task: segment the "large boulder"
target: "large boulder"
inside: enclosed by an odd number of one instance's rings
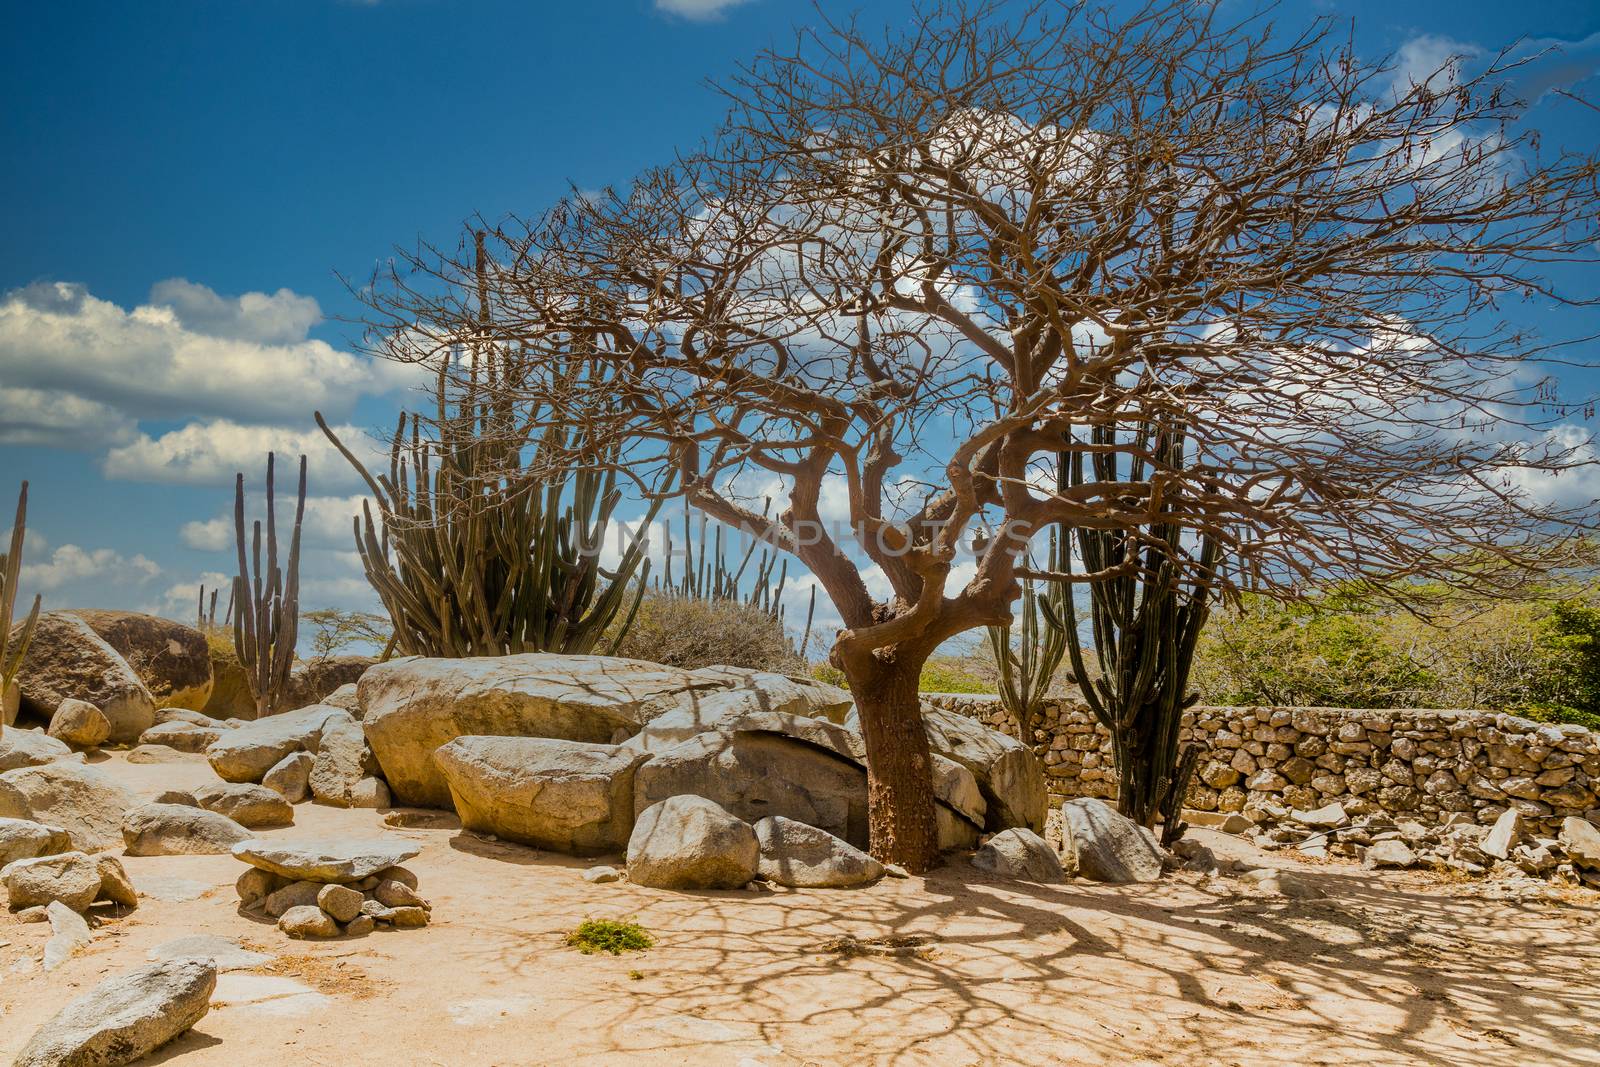
[[[378,773],[377,763],[368,745],[361,724],[352,719],[330,724],[322,733],[308,779],[309,788],[316,801],[338,807],[367,806],[358,803],[358,789],[363,779],[370,779]]]
[[[200,786],[193,790],[193,795],[199,807],[220,814],[249,829],[280,827],[292,824],[295,816],[291,804],[281,793],[264,785],[215,782]]]
[[[740,888],[758,873],[759,845],[753,828],[712,801],[698,796],[680,795],[650,806],[639,815],[627,846],[628,879],[635,884],[665,889],[699,889]]]
[[[64,742],[41,731],[5,727],[0,729],[0,773],[25,767],[38,766],[73,757],[72,749]]]
[[[960,763],[972,771],[987,803],[987,829],[994,831],[1014,827],[1024,827],[1042,834],[1047,806],[1047,793],[1042,765],[1032,751],[1014,738],[959,713],[924,704],[921,712],[932,752]]]
[[[1062,803],[1062,833],[1064,850],[1079,877],[1112,883],[1153,882],[1160,878],[1163,866],[1161,852],[1146,830],[1101,800],[1094,798],[1080,798]]]
[[[165,618],[132,612],[99,610],[74,610],[69,612],[84,620],[105,642],[118,652],[139,677],[159,707],[176,707],[199,711],[204,709],[214,686],[207,639],[199,630]]]
[[[71,848],[70,838],[64,830],[31,820],[11,818],[0,818],[0,868],[16,860],[52,855],[67,851]]]
[[[648,755],[614,746],[541,738],[463,736],[441,747],[434,755],[464,827],[533,846],[574,855],[600,854],[624,849],[634,825],[634,771]]]
[[[101,895],[102,875],[94,859],[77,850],[48,856],[15,860],[0,870],[0,885],[4,885],[9,906],[13,911],[60,902],[75,912],[84,912]]]
[[[141,745],[161,745],[185,752],[202,753],[229,731],[225,729],[203,727],[191,723],[174,721],[157,724],[142,734],[139,740]]]
[[[126,854],[130,856],[200,855],[229,854],[235,845],[253,838],[250,831],[232,819],[216,812],[180,804],[150,803],[133,808],[126,813],[122,828]]]
[[[346,685],[357,683],[366,670],[377,662],[375,657],[351,655],[328,657],[297,663],[292,667],[286,695],[290,709],[324,702],[326,698]]]
[[[658,754],[699,735],[714,732],[728,733],[749,732],[782,735],[857,764],[863,764],[866,754],[864,742],[856,730],[821,718],[743,705],[727,706],[714,700],[725,695],[734,695],[747,702],[750,694],[728,691],[724,693],[696,694],[691,705],[676,708],[653,719],[636,734],[622,742],[620,746],[643,753]],[[718,709],[714,718],[703,713],[710,705]]]
[[[707,699],[715,698],[718,704],[750,710],[772,711],[825,718],[841,724],[854,705],[849,691],[814,679],[746,668],[718,665],[692,671],[695,676],[717,682],[726,688],[707,695]]]
[[[94,751],[109,738],[111,730],[109,720],[92,704],[84,700],[66,699],[58,705],[52,717],[47,731],[48,735],[72,747]]]
[[[154,963],[124,975],[104,980],[66,1005],[60,1012],[44,1024],[14,1060],[14,1067],[115,1067],[136,1062],[188,1030],[208,1013],[217,977],[216,963],[207,959],[186,958]]]
[[[258,783],[270,769],[290,753],[298,751],[317,752],[325,729],[341,723],[351,724],[355,721],[342,709],[318,705],[246,723],[227,731],[205,750],[207,760],[224,781]]]
[[[652,719],[680,705],[696,694],[724,687],[722,683],[682,670],[620,658],[531,653],[501,657],[458,659],[401,658],[377,664],[363,673],[358,688],[366,736],[398,804],[445,808],[450,804],[449,788],[432,757],[438,748],[460,736],[528,736],[607,744],[633,734]]]
[[[1559,833],[1559,843],[1574,864],[1593,870],[1600,870],[1600,830],[1586,820],[1575,817],[1565,817]]]
[[[119,782],[96,769],[77,762],[61,761],[0,773],[0,817],[28,819],[60,827],[69,835],[73,847],[89,853],[122,846],[122,825],[125,812],[139,803],[137,797]]]
[[[62,701],[73,698],[93,703],[111,724],[110,740],[119,743],[133,742],[154,723],[155,704],[152,695],[127,661],[80,616],[65,612],[47,612],[41,615],[18,677],[22,707],[48,722]]]
[[[341,884],[358,881],[401,864],[420,853],[420,847],[398,840],[272,841],[257,839],[239,843],[231,850],[234,856],[247,864],[291,880]]]
[[[286,756],[271,768],[262,778],[261,785],[275,791],[291,804],[297,804],[307,799],[310,794],[309,778],[316,759],[308,752],[294,752]]]
[[[1060,858],[1044,839],[1029,829],[1019,827],[1006,830],[994,835],[977,850],[970,861],[974,867],[1003,877],[1041,883],[1057,883],[1064,880],[1064,873]]]
[[[754,826],[759,848],[758,870],[762,877],[779,885],[804,888],[857,886],[875,881],[884,873],[883,864],[866,853],[824,830],[779,816],[760,819]]]

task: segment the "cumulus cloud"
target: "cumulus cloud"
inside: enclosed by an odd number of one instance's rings
[[[747,0],[655,0],[655,8],[660,11],[693,21],[705,21],[717,18],[726,10],[749,1]]]
[[[160,574],[161,567],[140,553],[127,558],[109,547],[89,550],[73,544],[63,544],[55,549],[46,561],[24,565],[21,571],[21,583],[24,588],[46,591],[57,589],[69,583],[91,578],[118,583],[133,583],[149,581]]]
[[[61,391],[8,387],[0,391],[0,445],[39,446],[67,449],[93,449],[129,441],[136,436],[136,423],[111,406]]]
[[[243,424],[225,419],[192,423],[154,438],[141,433],[137,440],[109,451],[101,468],[107,478],[160,483],[196,485],[231,485],[237,472],[246,472],[247,486],[258,485],[264,476],[264,455],[271,451],[279,454],[278,491],[293,496],[298,457],[303,454],[308,458],[308,484],[313,490],[350,489],[362,484],[359,477],[316,426],[300,430],[294,427]],[[362,428],[345,424],[334,428],[346,445],[372,466],[384,451]]]
[[[358,494],[347,497],[308,495],[302,529],[303,544],[347,546],[353,543],[352,519],[361,514],[365,496]],[[204,551],[233,550],[235,543],[234,519],[230,512],[208,519],[186,522],[179,530],[180,541],[188,547]],[[285,525],[292,522],[293,502],[291,498],[287,503],[280,501],[278,521]],[[375,522],[381,521],[376,506],[372,509]]]

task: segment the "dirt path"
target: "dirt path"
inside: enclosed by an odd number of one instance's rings
[[[1158,887],[1044,886],[989,881],[960,859],[925,879],[887,880],[869,890],[675,893],[581,880],[587,862],[480,839],[449,827],[387,829],[380,814],[300,805],[295,827],[267,833],[286,838],[400,834],[424,847],[411,866],[434,905],[434,926],[333,942],[289,942],[270,925],[238,913],[232,886],[243,865],[227,857],[126,858],[125,865],[146,896],[137,912],[102,924],[90,949],[47,976],[37,965],[49,929],[0,914],[0,1058],[8,1060],[67,999],[105,977],[141,964],[155,945],[193,933],[219,934],[277,957],[270,964],[223,976],[212,1012],[188,1035],[147,1062],[194,1064],[556,1064],[861,1065],[1068,1064],[1600,1064],[1600,913],[1592,896],[1563,907],[1485,901],[1471,886],[1334,865],[1307,867],[1329,898],[1303,901],[1257,895],[1241,882],[1178,874]],[[659,937],[655,950],[619,959],[584,956],[564,945],[564,934],[588,917],[636,918]],[[210,770],[198,756],[173,765],[134,766],[115,756],[101,765],[143,795],[208,780]],[[872,954],[873,941],[901,946],[897,955]]]

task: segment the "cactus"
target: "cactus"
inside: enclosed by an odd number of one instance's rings
[[[1164,844],[1178,840],[1185,828],[1178,818],[1196,757],[1192,747],[1179,751],[1182,714],[1199,696],[1186,691],[1196,643],[1208,612],[1219,548],[1215,536],[1191,534],[1187,545],[1183,525],[1163,519],[1134,530],[1074,529],[1083,566],[1088,573],[1122,571],[1115,576],[1086,583],[1089,615],[1100,675],[1090,678],[1078,640],[1066,642],[1086,703],[1111,736],[1121,813],[1149,827],[1162,816]],[[1150,421],[1135,429],[1136,441],[1119,445],[1114,427],[1099,425],[1090,428],[1093,474],[1099,482],[1141,482],[1154,473],[1154,467],[1176,468],[1185,463],[1185,433],[1173,425]],[[1071,451],[1068,465],[1070,486],[1084,485],[1084,453]],[[1070,596],[1064,600],[1068,634],[1078,633],[1077,609]],[[1118,470],[1120,449],[1127,451],[1126,470]],[[1165,500],[1162,512],[1170,514],[1178,502]]]
[[[18,631],[13,634],[12,619],[19,588],[23,545],[25,535],[28,482],[22,481],[8,551],[0,556],[0,721],[8,724],[15,714],[17,706],[16,680],[30,644],[40,614],[42,598],[36,594],[30,612]]]
[[[986,628],[992,654],[998,669],[998,685],[1001,704],[1012,717],[1019,741],[1028,746],[1034,745],[1035,733],[1052,680],[1066,653],[1069,632],[1065,620],[1070,607],[1071,587],[1065,582],[1048,580],[1037,584],[1031,579],[1024,579],[1020,613],[1022,629],[1014,646],[1009,626],[993,626]],[[1049,556],[1052,570],[1064,573],[1069,570],[1068,541],[1050,532]]]
[[[233,582],[234,625],[234,648],[244,669],[259,718],[285,709],[298,632],[299,586],[298,567],[307,485],[306,456],[300,458],[297,503],[288,556],[280,569],[275,510],[275,455],[269,452],[266,479],[266,560],[263,568],[261,520],[254,523],[247,557],[246,536],[244,474],[236,475],[235,521],[238,573]]]
[[[209,598],[209,609],[205,586],[202,582],[199,588],[197,611],[197,629],[204,633],[209,633],[219,628],[216,616],[218,600],[220,590],[215,588],[211,590]],[[230,585],[230,596],[221,626],[223,629],[230,628],[234,606],[233,589]]]

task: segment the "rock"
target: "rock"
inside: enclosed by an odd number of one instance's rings
[[[1158,880],[1162,871],[1162,855],[1141,826],[1123,816],[1103,801],[1093,798],[1081,798],[1066,802],[1061,806],[1064,849],[1080,877],[1111,883],[1150,882]]]
[[[21,910],[15,913],[15,917],[20,924],[36,924],[48,922],[48,911],[46,907],[35,905]]]
[[[212,692],[213,680],[209,651],[205,635],[196,629],[168,619],[141,613],[98,610],[74,610],[67,613],[80,617],[109,645],[118,652],[143,683],[158,706],[202,710]]]
[[[39,1029],[14,1061],[13,1067],[108,1067],[134,1063],[188,1030],[208,1012],[218,970],[210,962],[190,958],[150,964],[128,974],[108,979],[75,999]]]
[[[413,872],[402,866],[395,866],[384,869],[370,878],[374,886],[380,881],[389,880],[398,881],[412,889],[419,889],[419,880]]]
[[[610,743],[619,732],[631,735],[652,719],[692,700],[696,695],[724,687],[722,683],[677,669],[620,658],[531,653],[509,656],[460,659],[399,658],[377,664],[363,674],[358,686],[365,733],[393,795],[401,804],[431,807],[449,807],[449,788],[432,757],[437,749],[463,735],[539,737],[593,743]]]
[[[742,888],[758,871],[759,846],[754,829],[712,801],[697,796],[681,795],[653,804],[639,814],[627,846],[628,879],[635,884],[670,889]]]
[[[362,717],[362,712],[359,700],[357,682],[353,681],[343,684],[322,698],[318,702],[326,705],[343,708],[359,721]]]
[[[1327,895],[1308,878],[1291,872],[1264,868],[1245,872],[1240,876],[1240,880],[1258,887],[1266,892],[1292,899],[1321,899]]]
[[[110,737],[111,724],[99,708],[86,701],[69,698],[60,702],[51,718],[47,734],[71,747],[91,750],[96,749]]]
[[[311,791],[316,801],[338,807],[351,807],[354,788],[361,779],[371,777],[377,773],[378,767],[367,745],[362,726],[352,719],[329,725],[323,732],[309,777]]]
[[[74,848],[88,852],[111,849],[123,845],[122,825],[125,812],[140,802],[132,792],[104,773],[80,763],[54,762],[45,765],[17,769],[0,774],[0,817],[27,819],[59,827],[66,831]]]
[[[154,718],[155,726],[174,724],[190,725],[203,730],[221,732],[235,727],[240,724],[235,720],[214,718],[199,711],[178,707],[163,707],[156,710]]]
[[[339,724],[350,724],[354,721],[345,710],[321,705],[313,706],[242,724],[224,735],[206,749],[206,757],[218,775],[226,781],[259,783],[269,770],[291,753],[299,751],[317,752],[324,730]]]
[[[1518,843],[1521,831],[1521,815],[1515,808],[1507,808],[1497,819],[1488,835],[1478,846],[1484,854],[1493,858],[1503,860],[1509,857],[1512,847]]]
[[[383,880],[372,891],[373,898],[388,908],[413,907],[431,908],[427,901],[421,898],[413,888],[395,880]]]
[[[334,884],[324,884],[316,896],[317,905],[337,922],[346,924],[358,916],[364,899],[362,893],[346,886]],[[380,902],[389,904],[380,897]]]
[[[195,790],[195,796],[201,808],[226,816],[245,828],[252,829],[292,825],[294,817],[293,808],[281,794],[264,786],[245,783],[219,783],[209,783]]]
[[[46,972],[52,971],[89,944],[91,939],[90,930],[82,915],[68,907],[59,900],[50,902],[46,909],[46,916],[53,932],[45,946],[43,956],[43,967]]]
[[[1600,830],[1587,820],[1575,817],[1563,818],[1558,839],[1559,843],[1573,864],[1592,869],[1600,869]]]
[[[1236,835],[1243,834],[1255,826],[1254,822],[1238,812],[1231,812],[1218,824],[1217,829],[1225,833]]]
[[[434,756],[464,828],[504,839],[574,855],[592,855],[624,849],[633,827],[635,769],[649,756],[614,746],[543,738],[462,736],[441,747]]]
[[[201,807],[200,803],[193,792],[182,790],[172,789],[163,791],[153,799],[154,803],[182,805],[192,807]]]
[[[1340,803],[1334,802],[1312,810],[1291,812],[1290,817],[1293,821],[1305,826],[1317,829],[1334,829],[1350,821],[1345,809]]]
[[[40,766],[73,757],[73,752],[65,742],[39,731],[20,729],[8,726],[0,729],[0,773],[27,767]]]
[[[160,764],[184,762],[186,753],[165,745],[141,744],[129,750],[126,761],[135,764]]]
[[[256,839],[235,845],[231,853],[243,862],[288,878],[320,882],[346,883],[356,881],[402,863],[420,853],[421,848],[404,841],[374,840],[280,842]]]
[[[885,876],[897,879],[910,879],[910,873],[905,868],[898,864],[891,863],[884,866]]]
[[[391,795],[386,782],[376,777],[362,777],[350,789],[349,806],[356,809],[378,809],[391,807]]]
[[[236,844],[252,839],[248,829],[224,815],[205,809],[173,804],[146,804],[129,810],[124,817],[122,832],[127,856],[138,856],[228,854]]]
[[[275,791],[291,804],[297,804],[307,799],[310,795],[309,777],[316,758],[307,752],[302,751],[290,753],[269,769],[260,781],[262,785]]]
[[[772,711],[745,706],[750,694],[731,694],[739,700],[715,702],[728,693],[695,694],[693,705],[673,709],[654,718],[635,735],[618,746],[643,753],[658,754],[704,733],[766,732],[789,736],[858,764],[865,762],[865,744],[856,729],[820,718],[780,711]]]
[[[114,856],[102,854],[93,857],[101,881],[96,901],[108,901],[124,908],[132,909],[138,907],[138,893],[120,861]]]
[[[1394,868],[1413,868],[1418,862],[1418,856],[1403,840],[1391,839],[1376,842],[1368,847],[1363,858],[1363,867],[1369,869]]]
[[[377,925],[375,919],[367,915],[359,914],[345,925],[344,934],[350,937],[359,937],[366,936],[372,933]]]
[[[238,659],[230,638],[218,634],[218,639],[207,642],[213,677],[212,693],[201,711],[208,716],[223,721],[246,721],[255,719],[257,712],[254,699],[250,692],[248,675]]]
[[[402,907],[389,909],[375,917],[380,921],[386,921],[398,928],[420,928],[428,925],[430,918],[428,910],[418,907]]]
[[[355,655],[325,657],[295,664],[291,671],[287,693],[288,707],[297,708],[323,703],[325,697],[347,685],[357,683],[367,669],[377,662],[375,657]]]
[[[971,861],[974,867],[1008,878],[1049,884],[1062,882],[1065,877],[1061,862],[1055,851],[1037,834],[1025,828],[1012,828],[994,835],[974,854]]]
[[[330,938],[339,936],[341,930],[334,918],[317,906],[297,906],[287,910],[278,919],[278,928],[291,938],[300,939]]]
[[[924,704],[922,708],[923,723],[933,752],[962,764],[974,773],[987,805],[986,829],[997,831],[1012,827],[1023,827],[1043,833],[1047,796],[1042,765],[1032,751],[1013,738],[960,714]]]
[[[75,851],[51,856],[17,860],[0,870],[0,884],[4,884],[10,908],[15,911],[34,906],[45,906],[54,901],[59,901],[75,912],[83,912],[96,900],[101,890],[102,876],[93,858]]]
[[[18,859],[26,859],[62,853],[71,849],[70,836],[62,829],[26,819],[0,818],[0,868]]]
[[[263,910],[275,918],[280,917],[292,909],[302,907],[320,907],[318,900],[321,892],[327,883],[300,880],[290,882],[267,895],[262,902]]]
[[[723,665],[717,665],[695,670],[692,674],[728,687],[705,695],[700,704],[714,699],[723,707],[736,706],[741,710],[761,710],[828,719],[841,724],[853,706],[853,699],[847,690],[811,678]]]
[[[595,884],[611,883],[619,881],[623,875],[615,867],[602,865],[588,868],[581,874],[585,881]]]
[[[223,736],[229,730],[204,727],[185,722],[167,722],[156,724],[142,734],[139,739],[141,745],[160,745],[188,753],[200,753]]]
[[[753,825],[759,848],[758,871],[763,878],[780,885],[792,887],[851,887],[876,881],[883,873],[883,865],[871,856],[824,830],[780,816],[760,819]]]
[[[22,707],[48,720],[64,700],[71,698],[88,701],[99,709],[110,724],[110,742],[130,743],[154,723],[155,700],[136,672],[111,645],[104,641],[84,619],[72,613],[54,611],[41,614],[18,679]]]
[[[265,901],[271,894],[284,886],[284,880],[281,876],[251,866],[236,880],[236,891],[242,905],[248,908]]]
[[[150,950],[146,958],[152,961],[187,959],[209,960],[222,972],[252,969],[272,961],[273,957],[266,954],[247,950],[228,938],[211,935],[196,934],[166,941]]]

